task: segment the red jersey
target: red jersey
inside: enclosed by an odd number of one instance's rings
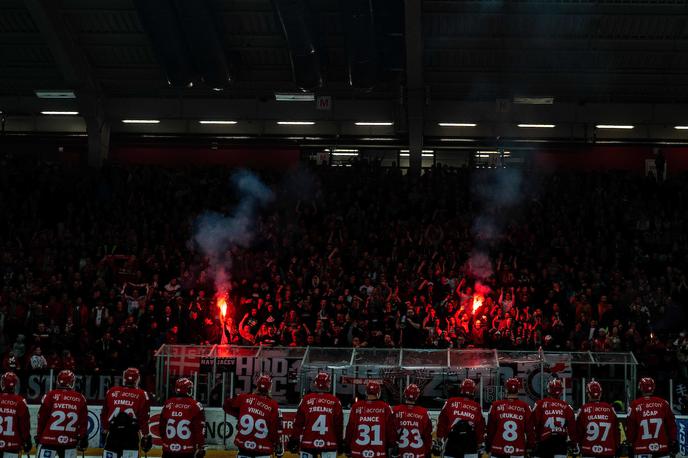
[[[399,458],[422,458],[429,457],[432,444],[432,424],[426,408],[414,405],[403,404],[394,407],[393,411],[397,427],[399,454]]]
[[[496,400],[492,405],[488,417],[486,442],[492,455],[524,456],[527,448],[532,448],[535,442],[535,438],[531,410],[528,404],[517,399]]]
[[[240,451],[244,451],[259,455],[271,455],[281,439],[282,426],[277,402],[268,396],[251,393],[245,393],[225,401],[224,408],[225,412],[237,419],[237,432],[234,442]]]
[[[205,417],[202,405],[190,397],[174,397],[167,400],[163,406],[159,419],[159,429],[161,438],[163,453],[190,454],[205,446]]]
[[[107,391],[104,404],[101,413],[101,424],[104,431],[107,432],[111,421],[115,419],[121,412],[137,420],[140,432],[144,435],[149,435],[149,418],[150,412],[149,399],[147,393],[143,390],[139,388],[120,386],[111,388]]]
[[[647,396],[635,400],[631,403],[627,420],[627,438],[633,449],[634,455],[660,453],[669,453],[671,445],[677,440],[677,429],[674,415],[667,401],[653,396]]]
[[[351,452],[351,457],[362,458],[387,457],[387,450],[397,444],[397,427],[392,410],[388,404],[381,400],[359,400],[352,406],[346,430],[346,440]]]
[[[578,438],[574,411],[566,401],[549,397],[536,401],[533,411],[533,420],[535,431],[535,437],[537,441],[543,441],[553,436],[568,436],[571,441],[578,443]]]
[[[577,427],[581,450],[583,456],[615,456],[620,444],[620,432],[617,417],[615,411],[608,403],[602,402],[590,402],[583,405],[578,416],[577,423]]]
[[[0,393],[0,451],[5,452],[18,452],[22,447],[22,445],[30,440],[30,417],[26,401],[19,395],[12,393]]]
[[[43,397],[38,414],[37,430],[38,442],[42,445],[57,446],[71,448],[75,447],[80,439],[87,437],[88,413],[86,400],[82,394],[70,389],[56,389],[50,391]]]
[[[454,397],[448,399],[441,411],[438,418],[437,431],[437,439],[446,439],[455,423],[460,420],[465,421],[470,424],[475,432],[477,445],[484,443],[485,424],[480,405],[476,401],[462,397]]]
[[[308,451],[336,451],[343,438],[343,415],[341,401],[335,396],[328,393],[311,393],[304,397],[298,407],[295,418],[292,437],[300,441],[301,448]]]

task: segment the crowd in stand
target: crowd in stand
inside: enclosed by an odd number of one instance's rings
[[[260,176],[275,191],[275,201],[257,215],[250,247],[232,247],[230,311],[223,321],[215,304],[215,286],[207,261],[190,242],[195,219],[206,210],[231,213],[238,200],[229,182],[231,171],[220,168],[177,169],[109,166],[97,171],[56,164],[14,163],[0,165],[0,347],[4,368],[24,373],[50,368],[97,372],[118,371],[134,363],[149,371],[153,353],[161,344],[226,342],[245,345],[533,349],[583,351],[634,351],[644,371],[662,377],[687,378],[688,338],[684,333],[685,306],[688,299],[688,179],[677,177],[659,184],[653,178],[608,172],[542,174],[537,172],[433,168],[417,179],[374,164],[321,168],[304,165],[295,171]]]

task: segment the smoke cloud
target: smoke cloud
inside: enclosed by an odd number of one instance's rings
[[[522,171],[515,169],[502,168],[493,170],[477,171],[473,176],[473,181],[471,186],[474,204],[477,209],[471,228],[474,240],[474,246],[469,256],[466,267],[467,273],[479,281],[486,281],[493,273],[493,269],[489,254],[490,247],[503,237],[509,210],[520,202],[522,198]]]
[[[200,215],[195,221],[192,241],[202,254],[208,258],[209,264],[209,273],[218,292],[225,292],[229,290],[230,271],[232,264],[231,249],[235,247],[248,247],[253,239],[254,235],[254,227],[258,211],[274,199],[274,194],[258,177],[250,172],[244,170],[234,173],[230,179],[239,196],[239,202],[231,215],[215,212],[206,212]]]

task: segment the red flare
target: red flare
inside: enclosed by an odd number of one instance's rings
[[[472,306],[472,313],[475,315],[478,310],[482,307],[484,300],[484,296],[477,294],[476,293],[473,297]]]
[[[219,309],[222,320],[224,320],[226,316],[227,312],[228,304],[226,297],[222,296],[221,296],[219,297],[218,297],[216,302]]]

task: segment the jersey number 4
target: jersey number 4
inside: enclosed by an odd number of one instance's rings
[[[311,431],[318,433],[320,435],[325,435],[327,432],[327,425],[326,416],[324,415],[319,415],[316,420],[313,424],[311,428]]]

